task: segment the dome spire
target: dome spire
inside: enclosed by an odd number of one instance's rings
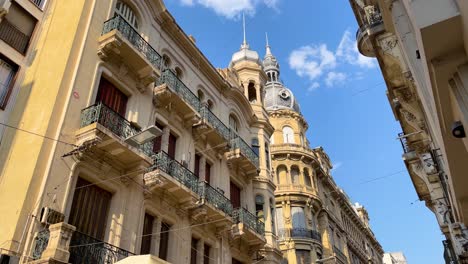
[[[268,33],[266,32],[265,31],[266,39],[266,56],[271,55],[272,55],[269,43],[268,37]]]
[[[246,38],[246,34],[245,17],[245,13],[243,13],[243,42],[241,46],[241,49],[249,49],[249,45],[247,43]]]

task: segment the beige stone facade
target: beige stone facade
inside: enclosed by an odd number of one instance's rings
[[[468,32],[468,7],[466,1],[452,0],[445,1],[405,0],[392,1],[376,0],[350,0],[351,4],[360,28],[357,33],[358,50],[365,56],[377,58],[387,85],[387,94],[396,119],[401,125],[403,132],[398,135],[404,150],[403,158],[418,196],[434,214],[446,239],[444,242],[446,263],[468,263],[468,232],[466,228],[468,216],[466,172],[468,168],[468,158],[466,128],[468,114],[467,77],[468,46],[466,39]]]

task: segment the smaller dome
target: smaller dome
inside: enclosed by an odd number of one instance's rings
[[[245,44],[244,43],[241,47],[240,51],[237,52],[233,54],[230,64],[231,67],[238,62],[243,61],[245,60],[254,62],[260,64],[260,58],[257,52],[249,49],[249,45]]]
[[[267,111],[283,109],[287,109],[295,111],[300,113],[300,108],[298,103],[294,95],[291,90],[285,87],[280,83],[271,83],[266,86],[265,92],[264,105]]]

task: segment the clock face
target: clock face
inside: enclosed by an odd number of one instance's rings
[[[283,100],[287,100],[290,96],[289,90],[288,92],[286,89],[284,89],[279,92],[279,95]]]

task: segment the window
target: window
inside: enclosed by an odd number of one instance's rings
[[[258,102],[257,101],[257,97],[255,85],[254,83],[250,82],[248,86],[248,96],[249,102],[254,103]]]
[[[251,143],[253,151],[257,154],[257,156],[259,155],[259,151],[260,145],[259,147],[259,142],[258,137],[257,139],[256,137],[252,139]]]
[[[272,232],[274,234],[276,234],[275,217],[275,210],[274,212],[275,205],[274,201],[271,197],[269,200],[270,208],[270,216],[271,220]]]
[[[165,54],[162,57],[162,63],[163,69],[165,69],[170,68],[171,64],[171,61],[169,57]]]
[[[283,127],[283,142],[286,143],[295,143],[294,138],[294,132],[292,128],[288,126],[284,126],[286,127]]]
[[[276,222],[277,224],[278,234],[281,235],[283,230],[284,230],[284,225],[283,212],[283,208],[281,207],[277,207],[275,213]]]
[[[184,78],[183,77],[183,71],[178,67],[176,67],[175,70],[175,75],[180,79]]]
[[[109,210],[112,194],[109,192],[100,188],[81,178],[78,178],[72,204],[69,223],[77,228],[76,230],[90,236],[100,240],[104,239],[106,227],[108,210]]]
[[[151,248],[152,236],[153,230],[154,218],[151,214],[145,213],[144,220],[141,244],[140,254],[143,255],[147,254],[151,254]]]
[[[304,173],[304,178],[306,186],[312,187],[310,186],[312,186],[311,179],[309,174],[308,169],[304,169],[303,175]]]
[[[205,164],[205,180],[209,185],[211,182],[211,166],[207,161]]]
[[[306,222],[304,210],[302,207],[292,206],[294,207],[291,207],[292,222],[293,228],[306,228]]]
[[[167,260],[168,251],[169,239],[169,235],[170,227],[171,227],[168,223],[162,222],[161,225],[160,240],[159,251],[159,255],[158,257],[163,260]]]
[[[276,171],[277,177],[277,183],[281,185],[283,184],[283,185],[287,183],[287,168],[283,165],[279,165],[281,166],[278,166]]]
[[[296,166],[292,166],[291,169],[291,175],[292,183],[296,185],[299,184],[300,184],[299,177],[299,168]]]
[[[177,141],[177,137],[172,133],[170,133],[169,138],[169,142],[168,153],[169,157],[175,160],[176,146]]]
[[[197,92],[197,96],[200,101],[203,101],[204,97],[204,95],[203,91],[199,89]]]
[[[267,143],[265,143],[265,152],[266,166],[268,170],[272,169],[270,167],[270,160],[269,147]]]
[[[297,249],[296,252],[296,260],[297,264],[309,264],[311,263],[310,252],[311,251],[307,250]]]
[[[37,21],[29,12],[25,10],[19,5],[14,1],[10,1],[12,2],[7,14],[1,21],[0,26],[0,39],[16,50],[21,54],[25,54],[27,50],[31,37],[36,26]]]
[[[116,87],[109,81],[105,78],[101,78],[96,99],[96,103],[102,103],[123,117],[125,116],[128,97]]]
[[[204,244],[204,249],[203,260],[203,264],[210,264],[210,254],[211,248],[208,244]]]
[[[241,190],[237,185],[232,182],[230,182],[230,199],[232,203],[234,209],[242,207],[241,206]]]
[[[125,3],[119,0],[120,1],[117,1],[115,13],[125,19],[127,23],[128,23],[133,27],[136,29],[138,29],[138,22],[135,13],[132,8]]]
[[[194,175],[198,178],[199,178],[200,168],[200,166],[201,158],[199,154],[195,154],[195,158],[194,171]]]
[[[197,264],[197,248],[199,240],[195,238],[192,237],[191,244],[191,251],[190,260],[190,264]]]
[[[232,113],[229,117],[229,126],[231,129],[232,130],[237,133],[239,132],[238,129],[239,128],[237,119]]]
[[[212,111],[214,107],[214,103],[210,100],[207,101],[208,109]]]
[[[1,109],[5,109],[7,102],[12,90],[13,86],[13,81],[15,76],[18,69],[18,67],[7,59],[0,55],[0,107]]]
[[[255,208],[257,220],[259,220],[263,222],[265,222],[264,204],[264,197],[260,195],[257,195],[255,198]]]

